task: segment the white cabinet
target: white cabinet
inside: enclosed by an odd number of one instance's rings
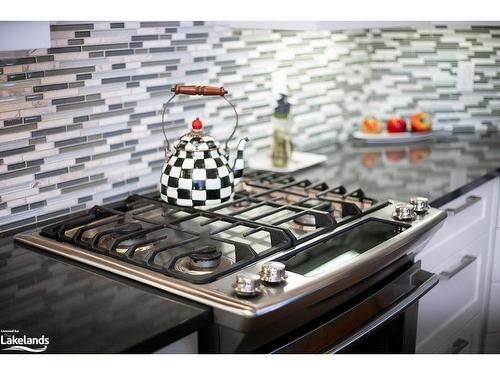
[[[489,233],[493,221],[492,216],[493,209],[492,204],[495,200],[497,181],[493,180],[488,182],[457,198],[449,202],[439,209],[449,210],[445,223],[420,252],[416,257],[422,261],[422,268],[432,271],[443,261],[475,239],[485,233]]]
[[[485,270],[488,241],[488,235],[484,234],[478,239],[469,244],[466,248],[452,255],[433,270],[441,276],[439,284],[420,300],[419,305],[417,339],[417,352],[424,353],[434,353],[448,343],[450,337],[454,336],[462,327],[480,312],[484,302]]]
[[[449,210],[449,215],[442,227],[416,256],[422,263],[422,268],[441,275],[439,284],[420,300],[417,327],[417,342],[416,349],[418,353],[480,352],[483,334],[482,329],[487,315],[487,311],[494,238],[497,213],[498,191],[498,178],[488,182],[446,204],[440,208]]]

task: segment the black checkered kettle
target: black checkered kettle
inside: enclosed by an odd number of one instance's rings
[[[235,106],[224,96],[228,93],[223,87],[197,86],[185,86],[177,85],[172,89],[173,95],[164,106],[162,116],[162,124],[166,142],[166,160],[162,169],[160,187],[161,199],[171,204],[191,207],[196,206],[215,205],[229,200],[233,194],[234,186],[242,175],[244,166],[243,152],[248,139],[244,138],[240,140],[237,149],[237,154],[233,167],[229,166],[229,153],[228,144],[233,137],[238,127],[238,116]],[[236,123],[222,150],[211,136],[203,132],[203,123],[197,118],[192,123],[192,130],[173,143],[175,151],[171,151],[169,142],[164,129],[164,117],[167,106],[177,94],[213,96],[220,96],[230,104],[236,114]]]

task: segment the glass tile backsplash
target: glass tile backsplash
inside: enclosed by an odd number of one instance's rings
[[[363,116],[374,115],[384,119],[393,114],[408,116],[420,110],[432,113],[436,128],[476,130],[493,130],[499,128],[500,108],[500,29],[479,27],[417,29],[411,28],[332,31],[237,30],[216,22],[168,22],[51,22],[51,48],[0,53],[0,231],[79,210],[125,197],[132,192],[144,192],[156,189],[164,156],[160,112],[173,84],[207,84],[227,87],[240,115],[240,134],[235,138],[250,137],[249,154],[267,148],[271,141],[270,116],[274,108],[273,89],[277,71],[285,79],[294,121],[294,141],[297,149],[310,150],[321,144],[343,139],[356,128]],[[218,98],[179,97],[167,111],[167,134],[172,140],[185,132],[189,123],[199,115],[215,139],[225,139],[233,126],[232,108]],[[474,63],[474,90],[466,92],[457,89],[457,67],[460,60]]]

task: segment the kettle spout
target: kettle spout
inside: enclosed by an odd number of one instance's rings
[[[246,137],[242,139],[241,139],[238,145],[237,150],[237,155],[232,169],[234,178],[234,183],[236,184],[241,177],[242,177],[244,168],[244,151],[247,141],[248,143],[248,138]]]

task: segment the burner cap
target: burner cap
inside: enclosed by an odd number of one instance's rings
[[[317,199],[311,199],[297,204],[307,209],[313,209],[317,211],[323,211],[329,213],[333,211],[333,207],[331,202],[321,200]],[[294,223],[302,227],[302,229],[314,230],[316,227],[316,219],[313,213],[305,213],[304,214],[294,219]]]
[[[298,217],[294,219],[293,220],[294,223],[304,227],[310,227],[315,228],[316,224],[316,220],[313,214],[305,214],[303,215]]]
[[[127,234],[139,231],[143,229],[141,224],[137,223],[127,223],[122,226],[116,228],[116,233],[121,234]]]
[[[202,269],[213,268],[219,265],[222,254],[222,252],[217,249],[215,245],[209,244],[195,249],[195,252],[189,255],[190,261],[190,266],[194,269],[198,270]]]

